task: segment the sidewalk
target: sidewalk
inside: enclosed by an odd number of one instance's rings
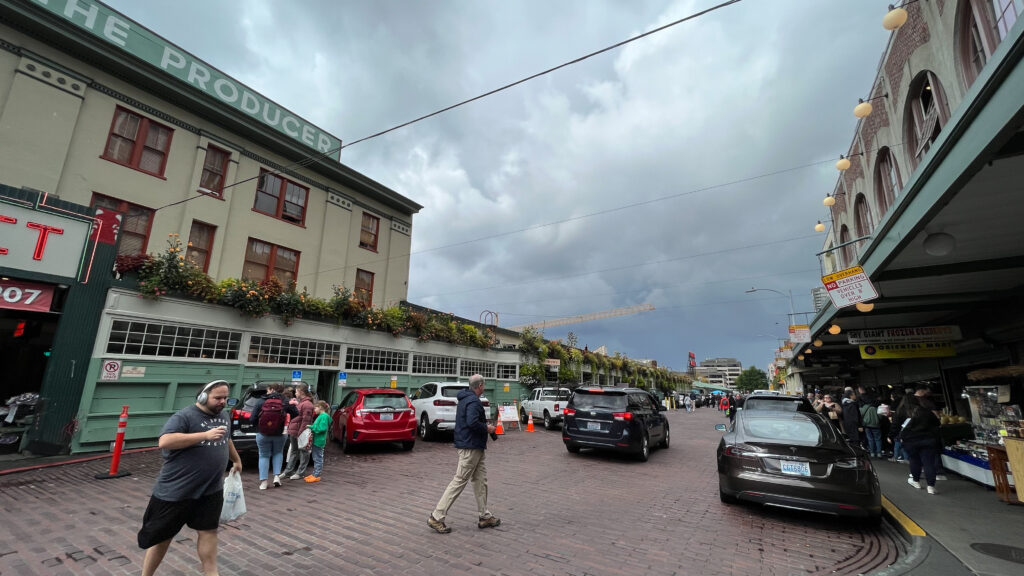
[[[904,530],[916,524],[927,536],[910,537],[916,546],[909,559],[914,566],[900,573],[918,576],[951,575],[1006,576],[1024,573],[1024,506],[1016,506],[1004,503],[998,499],[994,491],[953,473],[947,473],[948,480],[937,482],[938,495],[928,495],[924,488],[918,490],[908,485],[909,465],[902,463],[893,463],[882,460],[873,462],[879,477],[883,493],[890,503],[913,522],[904,524]],[[985,554],[973,548],[972,544],[996,544],[1016,548],[1016,562]]]

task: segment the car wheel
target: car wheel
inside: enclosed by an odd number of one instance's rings
[[[728,504],[734,504],[738,501],[736,497],[725,493],[720,487],[719,491],[720,497],[721,502]]]
[[[347,454],[351,452],[352,448],[351,444],[347,438],[347,430],[343,428],[341,431],[341,438],[340,442],[342,451]]]
[[[520,413],[520,419],[521,423],[525,425],[526,424],[528,423],[528,416],[525,410],[521,408]]]
[[[659,446],[664,449],[668,449],[670,445],[670,431],[668,426],[666,424],[664,431],[664,438]]]
[[[641,437],[640,450],[636,456],[639,461],[644,462],[648,461],[650,453],[650,447],[648,438],[646,434]]]
[[[424,413],[420,420],[419,431],[420,438],[424,441],[429,441],[433,439],[435,434],[433,429],[429,422],[425,413]]]
[[[406,441],[401,443],[403,451],[409,451],[413,449],[416,442],[412,441]]]
[[[553,420],[547,410],[545,410],[543,416],[543,421],[545,429],[552,430],[554,426]]]
[[[579,453],[581,448],[577,445],[570,444],[566,444],[566,448],[568,452],[575,454]]]

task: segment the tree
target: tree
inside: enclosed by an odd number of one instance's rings
[[[749,392],[759,389],[768,389],[768,381],[767,374],[762,370],[756,367],[749,367],[742,372],[737,378],[735,382],[735,388],[740,391]]]

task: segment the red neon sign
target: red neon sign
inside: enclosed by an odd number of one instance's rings
[[[33,260],[42,260],[49,234],[53,234],[62,235],[64,232],[63,228],[56,227],[33,222],[28,222],[25,227],[38,231],[38,235],[33,255]],[[0,215],[0,223],[17,224],[16,218]],[[8,248],[0,247],[0,255],[7,255],[9,252]]]

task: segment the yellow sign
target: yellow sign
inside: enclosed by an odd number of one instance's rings
[[[859,266],[856,266],[822,277],[823,284],[825,284],[863,273],[863,268]]]
[[[510,387],[508,383],[505,383],[503,386],[503,391],[507,393],[508,392],[510,391]]]
[[[397,388],[397,376],[392,376],[390,382],[390,386],[392,389]]]
[[[949,342],[936,342],[934,343],[912,343],[859,345],[860,353],[862,359],[890,359],[913,358],[946,357],[956,355],[954,345]]]

